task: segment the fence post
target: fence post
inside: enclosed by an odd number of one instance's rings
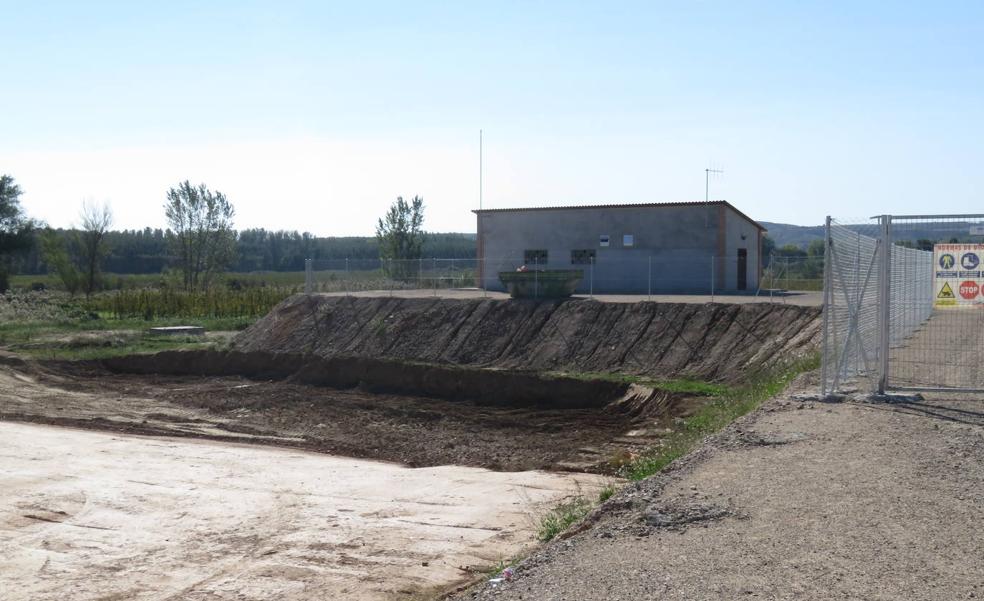
[[[880,366],[878,384],[878,394],[884,394],[889,382],[889,361],[891,301],[891,215],[882,215],[881,220],[881,237],[880,244],[882,248],[882,253],[880,269],[880,286],[879,303],[880,317],[879,321],[880,347]]]
[[[831,252],[831,236],[830,231],[831,217],[827,216],[825,222],[824,265],[823,295],[822,308],[822,348],[821,371],[821,397],[825,398],[829,392],[827,388],[828,364],[833,358],[830,353],[829,344],[829,325],[830,321],[832,285],[831,272],[832,267]]]
[[[305,293],[310,295],[313,291],[313,274],[312,259],[305,259]]]
[[[648,258],[648,274],[647,293],[648,301],[652,301],[652,257],[651,254]]]

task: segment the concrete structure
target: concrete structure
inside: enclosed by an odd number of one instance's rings
[[[759,285],[761,243],[765,228],[725,201],[700,202],[581,206],[477,210],[478,286],[493,290],[503,290],[497,273],[517,269],[524,265],[529,269],[582,269],[585,274],[577,292],[614,293],[694,293],[755,291]]]

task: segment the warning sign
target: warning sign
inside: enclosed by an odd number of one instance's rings
[[[978,284],[972,281],[966,281],[960,284],[959,293],[962,298],[968,300],[974,300],[978,295],[980,288]]]
[[[935,262],[934,279],[935,305],[941,307],[984,305],[984,272],[981,267],[984,262],[984,244],[936,244],[934,248],[934,258]]]

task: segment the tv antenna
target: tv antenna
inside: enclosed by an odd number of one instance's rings
[[[725,170],[719,169],[705,168],[705,202],[709,202],[709,177],[711,173],[719,174],[723,174]]]

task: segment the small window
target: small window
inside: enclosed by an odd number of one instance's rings
[[[597,252],[593,249],[585,249],[581,250],[571,250],[571,263],[577,265],[584,265],[593,263]]]
[[[609,247],[610,243],[610,239],[609,235],[600,235],[599,240],[600,246],[603,247]]]
[[[623,247],[634,247],[634,236],[631,234],[624,234],[623,237],[623,244],[622,242]]]
[[[524,263],[527,265],[545,265],[548,261],[548,251],[544,249],[537,249],[533,250],[524,250]]]

